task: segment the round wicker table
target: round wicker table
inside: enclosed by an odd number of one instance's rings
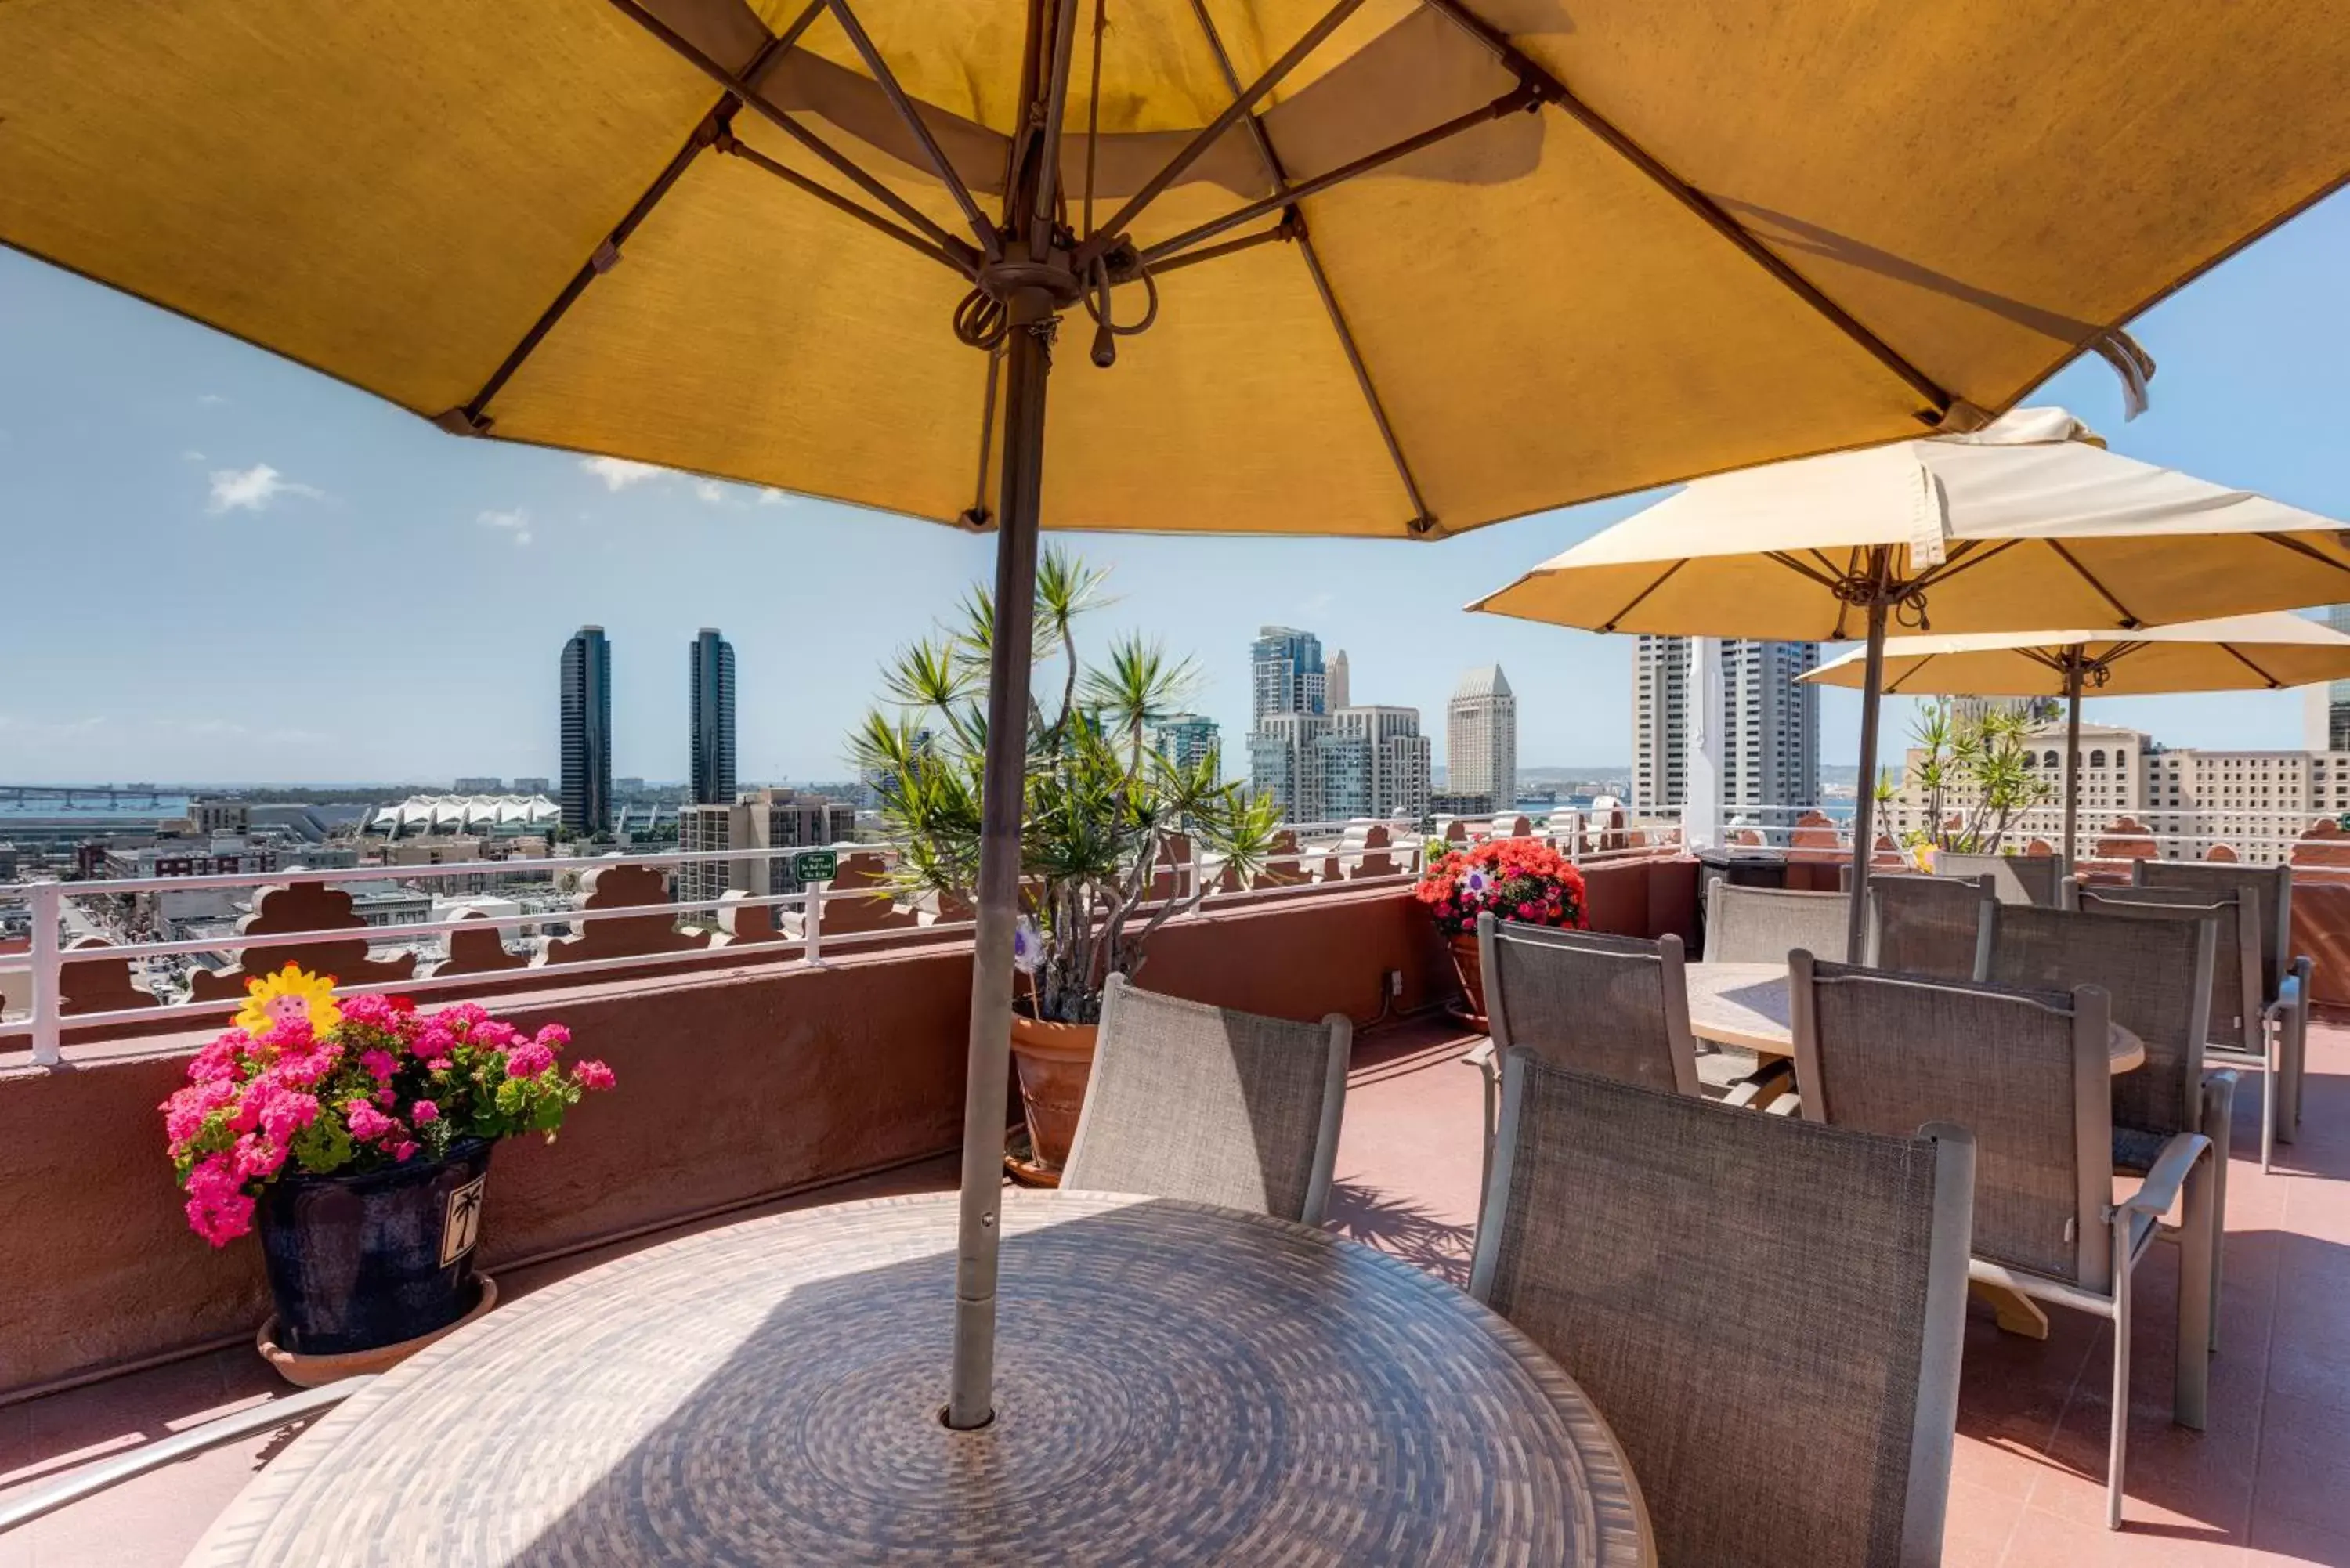
[[[608,1564],[647,1563],[1524,1563],[1609,1568],[1654,1561],[1637,1488],[1605,1423],[1567,1377],[1509,1325],[1442,1282],[1357,1245],[1298,1225],[1198,1205],[1090,1193],[1006,1192],[994,1422],[979,1432],[950,1432],[937,1417],[947,1383],[955,1217],[951,1195],[880,1200],[763,1218],[641,1252],[550,1286],[431,1346],[325,1417],[256,1478],[195,1549],[192,1564]]]

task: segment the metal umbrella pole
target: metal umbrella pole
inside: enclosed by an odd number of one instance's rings
[[[1872,550],[1868,577],[1866,652],[1863,693],[1858,776],[1856,781],[1851,884],[1847,929],[1847,962],[1865,962],[1868,881],[1875,835],[1875,793],[1887,622],[1890,605],[1886,588],[1891,553],[1881,545]]]
[[[1043,5],[1032,0],[1024,82],[1040,133],[1020,150],[1006,201],[1003,254],[981,270],[978,291],[1003,309],[1003,451],[973,967],[962,1158],[951,1376],[945,1422],[956,1430],[984,1427],[992,1418],[1003,1163],[1009,1083],[1014,934],[1019,890],[1047,384],[1059,309],[1076,298],[1076,281],[1054,219],[1054,189],[1076,5],[1064,0],[1048,33]]]
[[[2059,855],[2060,878],[2070,878],[2074,869],[2080,777],[2079,750],[2082,691],[2086,663],[2083,648],[2067,648],[2063,662],[2068,713],[2064,770],[2064,805],[2062,836]]]

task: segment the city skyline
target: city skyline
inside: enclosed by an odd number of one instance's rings
[[[671,652],[704,623],[724,626],[755,686],[739,707],[740,774],[759,780],[846,778],[845,742],[890,650],[988,575],[991,541],[929,524],[634,465],[505,443],[458,441],[365,395],[16,254],[0,253],[0,352],[17,371],[0,384],[0,514],[11,518],[13,597],[0,622],[0,669],[69,669],[70,679],[14,681],[0,695],[0,779],[28,784],[161,779],[187,784],[381,782],[556,774],[542,681],[547,650],[584,620],[602,624],[625,650],[614,671],[615,774],[675,778],[689,717]],[[1308,626],[1349,654],[1353,691],[1437,713],[1463,665],[1502,662],[1518,690],[1522,766],[1625,763],[1632,640],[1457,613],[1458,606],[1657,498],[1660,491],[1544,514],[1437,543],[1091,535],[1069,542],[1116,573],[1118,602],[1101,613],[1101,631],[1171,638],[1194,649],[1234,649],[1267,622]],[[2070,406],[2122,452],[2350,516],[2350,475],[2337,459],[2340,397],[2324,369],[2350,351],[2350,302],[2334,276],[2350,244],[2350,197],[2336,196],[2148,312],[2132,329],[2160,362],[2148,415],[2124,424],[2112,372],[2094,359],[2066,368],[2030,400]],[[2284,694],[2092,701],[2087,714],[2187,744],[2294,749],[2303,743],[2303,698]],[[1250,725],[1249,672],[1229,657],[1205,659],[1191,708],[1222,725],[1231,768]],[[1822,759],[1847,763],[1856,752],[1857,699],[1835,691],[1822,699]],[[438,564],[428,595],[407,591],[423,560]],[[1886,711],[1888,734],[1907,732],[1908,703]],[[180,676],[194,660],[210,679],[196,691]]]

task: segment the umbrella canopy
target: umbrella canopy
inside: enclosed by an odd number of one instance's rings
[[[2074,856],[2078,808],[2080,702],[2085,690],[2107,696],[2273,690],[2350,678],[2350,637],[2299,615],[2272,613],[2147,628],[2126,634],[2095,629],[1887,639],[1883,650],[1884,694],[1986,695],[2065,698],[2068,708],[2062,856],[2068,867]],[[1806,681],[1859,689],[1866,680],[1866,649],[1850,652],[1804,675]]]
[[[416,0],[394,6],[319,0],[0,4],[0,240],[347,379],[459,433],[570,447],[999,530],[951,1425],[986,1421],[1036,528],[1040,525],[1432,536],[1538,509],[1777,458],[1979,424],[2085,348],[2146,373],[2119,323],[2340,183],[2350,162],[2350,26],[2331,0],[2150,0],[2126,18],[2054,0],[2001,10],[1757,3],[1727,23],[1707,8],[1583,0]],[[1046,383],[1061,322],[1090,332],[1091,369],[1061,376],[1045,462]]]
[[[2313,606],[2350,594],[2350,533],[2328,518],[2108,452],[2093,431],[2062,409],[2018,410],[1981,430],[1788,462],[1703,480],[1584,542],[1467,607],[1599,630],[1795,640],[1840,640],[1864,634],[1861,778],[1875,777],[1878,703],[1888,620],[1948,632],[2025,632],[2054,625],[2132,632],[2154,623]],[[1856,803],[1851,943],[1859,951],[1875,810],[1866,787]]]

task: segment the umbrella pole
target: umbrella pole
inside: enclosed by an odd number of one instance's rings
[[[2078,756],[2084,668],[2078,649],[2068,651],[2064,667],[2068,717],[2064,768],[2064,817],[2059,857],[2060,879],[2069,878],[2074,872],[2080,780]]]
[[[962,1163],[951,1382],[945,1424],[958,1430],[983,1427],[993,1418],[992,1389],[1014,969],[1014,939],[1019,886],[1045,402],[1055,300],[1045,288],[1013,290],[1005,360],[1003,461],[982,812],[982,829]]]
[[[1867,609],[1867,635],[1854,834],[1853,869],[1847,931],[1847,961],[1856,964],[1866,962],[1865,940],[1867,928],[1867,884],[1876,834],[1875,801],[1879,713],[1888,607],[1881,594],[1874,597]]]

